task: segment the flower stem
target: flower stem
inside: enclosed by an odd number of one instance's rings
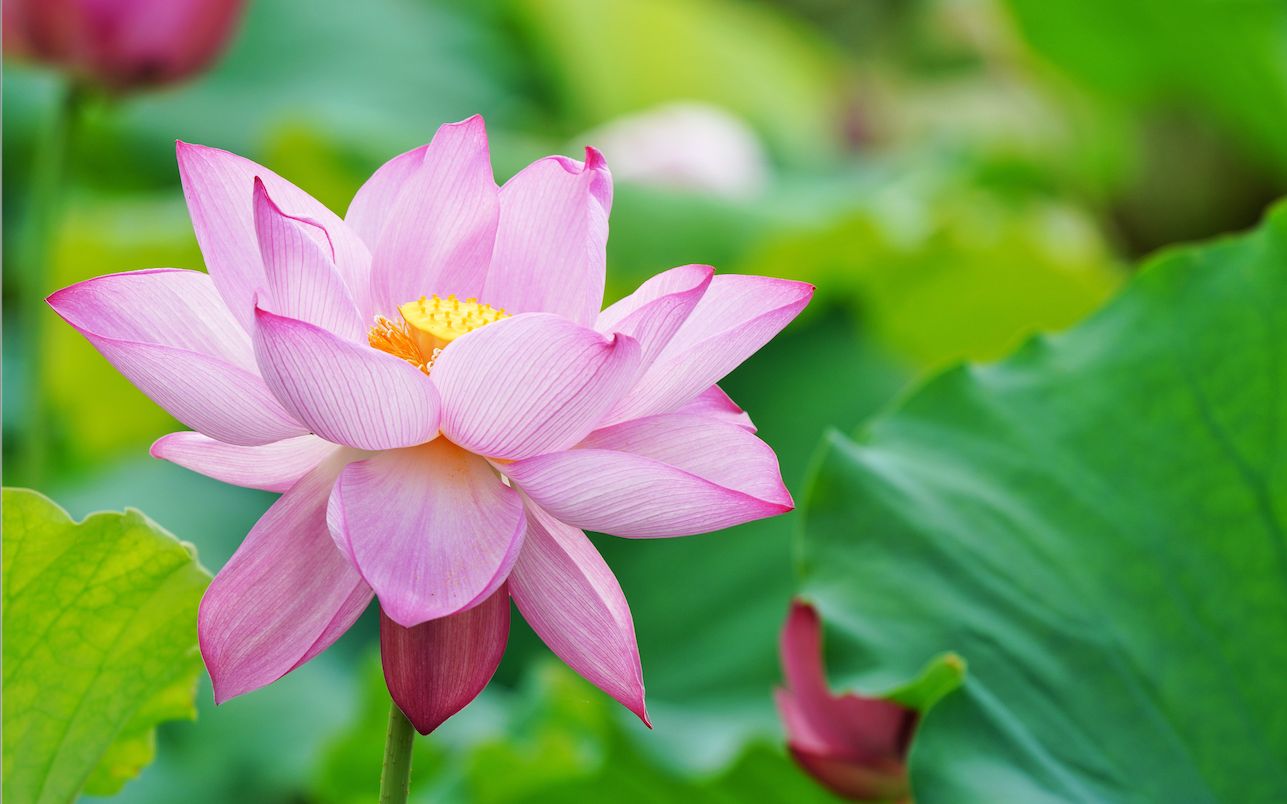
[[[412,725],[394,702],[390,709],[384,757],[381,776],[379,800],[380,804],[405,804],[408,798],[410,781],[411,757],[414,735]]]
[[[68,158],[75,127],[86,95],[80,87],[71,85],[58,88],[60,93],[45,129],[37,139],[33,151],[26,218],[19,242],[12,287],[16,297],[17,339],[20,343],[21,390],[22,437],[18,442],[17,464],[24,484],[38,487],[47,469],[47,457],[50,436],[46,421],[41,368],[46,359],[42,334],[46,307],[43,301],[45,294],[53,289],[51,263],[53,241],[57,232]]]

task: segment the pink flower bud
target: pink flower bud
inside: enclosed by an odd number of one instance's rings
[[[790,753],[801,767],[823,785],[842,797],[859,801],[911,801],[906,759],[918,713],[891,701],[852,694],[834,695],[829,691],[823,663],[820,620],[815,608],[797,600],[792,606],[782,633],[780,649],[787,685],[775,691],[778,707],[786,728]]]
[[[3,7],[3,44],[9,55],[22,56],[63,69],[79,80],[117,93],[183,80],[208,67],[225,46],[240,17],[244,4],[243,0],[6,0]]]

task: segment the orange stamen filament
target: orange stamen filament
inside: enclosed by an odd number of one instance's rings
[[[383,316],[377,316],[374,325],[368,334],[368,342],[374,348],[405,360],[428,375],[440,352],[452,341],[464,334],[507,317],[506,311],[479,303],[473,297],[462,301],[451,295],[444,299],[434,295],[400,305],[398,309],[403,321],[394,321]]]

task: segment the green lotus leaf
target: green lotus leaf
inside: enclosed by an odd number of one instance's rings
[[[78,524],[48,498],[24,488],[3,490],[3,572],[4,798],[17,802],[67,802],[83,791],[101,795],[115,793],[154,757],[154,729],[161,720],[195,717],[193,698],[201,663],[196,644],[196,608],[209,579],[191,547],[160,529],[138,511],[94,514]]]
[[[805,596],[818,606],[828,626],[833,675],[860,690],[886,689],[915,675],[928,658],[952,650],[970,664],[966,682],[929,711],[911,753],[913,787],[917,802],[1076,801],[1283,801],[1287,793],[1287,535],[1287,206],[1248,235],[1166,253],[1152,261],[1112,304],[1067,334],[1038,338],[998,365],[947,370],[855,438],[833,435],[823,449],[807,499],[800,556]]]

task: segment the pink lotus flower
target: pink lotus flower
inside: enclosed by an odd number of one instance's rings
[[[672,537],[719,529],[792,509],[773,451],[755,436],[749,418],[714,384],[792,321],[812,296],[808,284],[751,276],[715,276],[708,266],[687,265],[664,272],[601,312],[612,179],[599,153],[589,148],[584,163],[561,157],[541,158],[498,189],[493,179],[483,121],[477,117],[441,128],[431,143],[388,161],[360,189],[343,219],[259,164],[219,150],[180,143],[177,157],[191,216],[210,274],[161,268],[99,277],[56,292],[48,302],[129,379],[193,431],[168,434],[153,445],[152,454],[234,485],[283,492],[209,587],[199,613],[200,644],[219,702],[270,683],[319,654],[353,623],[375,594],[382,610],[382,649],[390,692],[418,729],[426,733],[469,702],[490,679],[505,647],[509,598],[557,656],[647,721],[642,676],[630,612],[620,587],[582,528],[633,538]]]
[[[64,69],[83,81],[117,91],[180,81],[206,68],[225,47],[241,15],[244,0],[6,0],[3,7],[4,47],[12,55],[25,56]]]
[[[841,797],[861,801],[911,801],[905,758],[918,717],[915,711],[890,701],[851,694],[833,695],[829,690],[823,663],[820,619],[815,609],[806,603],[794,601],[782,632],[780,647],[787,687],[776,691],[777,704],[788,734],[788,747],[797,764],[822,784]]]

